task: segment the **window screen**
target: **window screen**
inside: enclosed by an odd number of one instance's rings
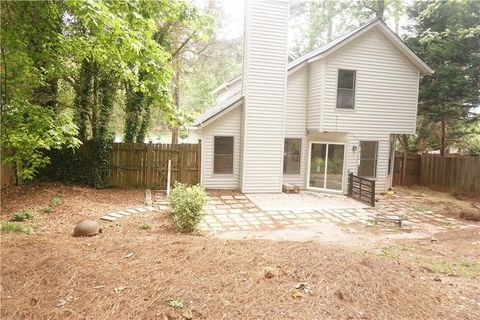
[[[222,137],[216,136],[218,137],[214,137],[214,173],[229,174],[233,173],[233,149],[234,137]]]
[[[365,177],[376,177],[377,156],[378,146],[378,142],[374,141],[360,141],[360,162],[358,168],[358,176]]]
[[[300,167],[301,145],[301,139],[295,138],[285,138],[284,143],[284,155],[283,174],[300,174]]]
[[[355,87],[356,71],[350,70],[338,70],[337,97],[337,108],[349,109],[353,109],[354,107]]]

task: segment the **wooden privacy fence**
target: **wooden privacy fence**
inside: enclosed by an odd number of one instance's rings
[[[419,185],[428,187],[434,190],[472,195],[480,195],[480,156],[446,156],[442,157],[438,155],[397,153],[395,157],[394,173],[393,178],[393,186],[400,185],[404,186]]]
[[[352,173],[349,173],[348,184],[348,196],[367,204],[373,207],[375,206],[375,181],[370,179],[364,178],[357,176]]]
[[[196,184],[200,182],[200,144],[165,144],[123,143],[114,143],[112,146],[110,162],[109,184],[113,186],[129,186],[153,188],[166,189],[167,183],[168,162],[171,160],[171,183],[177,181],[189,184]]]
[[[13,185],[16,183],[16,178],[15,171],[13,167],[9,165],[0,164],[1,173],[0,176],[1,181],[0,185],[0,189],[8,186]]]

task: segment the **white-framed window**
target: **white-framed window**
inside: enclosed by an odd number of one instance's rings
[[[233,164],[234,142],[234,137],[230,136],[215,136],[214,139],[214,174],[233,174]]]
[[[283,174],[300,174],[300,170],[301,148],[301,138],[284,138],[284,151]]]
[[[360,157],[357,174],[361,177],[366,177],[375,178],[376,176],[377,161],[378,149],[378,141],[360,141]]]
[[[355,94],[356,70],[350,70],[338,69],[337,92],[337,96],[336,107],[340,109],[354,109],[355,98]]]

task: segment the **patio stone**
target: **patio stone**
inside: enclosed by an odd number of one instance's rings
[[[138,213],[138,211],[134,209],[128,209],[124,210],[124,211],[134,214],[134,213]]]
[[[219,197],[223,200],[232,200],[233,198],[233,196],[221,196]]]
[[[99,219],[111,222],[115,221],[117,218],[106,215],[107,216],[103,216]]]
[[[107,216],[115,218],[119,218],[123,217],[123,215],[116,213],[108,213]]]

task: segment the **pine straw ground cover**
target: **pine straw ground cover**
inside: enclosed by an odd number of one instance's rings
[[[65,213],[56,219],[54,211],[45,221],[40,215],[40,227],[31,235],[2,233],[1,246],[1,319],[346,319],[478,319],[480,307],[461,297],[472,295],[470,282],[460,283],[460,287],[436,280],[434,275],[415,264],[408,264],[402,260],[381,258],[374,255],[366,255],[345,247],[326,246],[311,242],[302,243],[265,241],[230,241],[195,235],[179,235],[173,231],[171,222],[164,212],[120,219],[118,224],[103,224],[104,231],[100,236],[89,238],[72,238],[71,234],[76,217],[75,212],[70,212],[71,218]],[[89,193],[91,203],[97,202],[94,190],[76,191]],[[123,194],[122,189],[109,192]],[[147,222],[151,228],[141,228]],[[66,220],[60,225],[56,220]]]

